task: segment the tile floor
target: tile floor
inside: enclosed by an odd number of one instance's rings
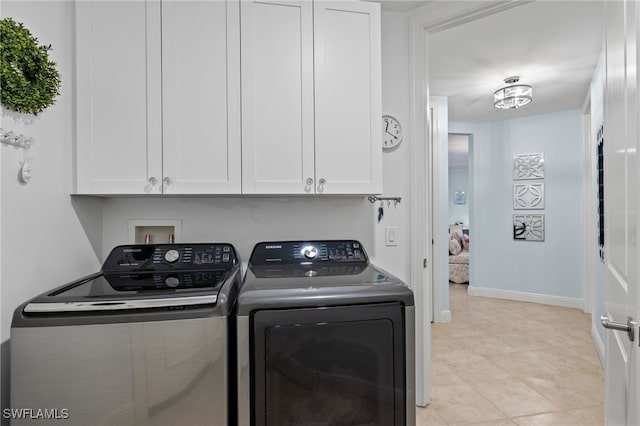
[[[603,426],[604,419],[603,371],[590,336],[591,318],[580,310],[529,303],[467,296],[467,284],[450,284],[451,322],[432,325],[432,402],[425,408],[417,407],[417,422],[418,426],[465,425],[505,426],[510,425],[533,426],[551,425],[556,426]]]

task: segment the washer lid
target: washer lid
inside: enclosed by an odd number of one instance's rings
[[[24,314],[71,312],[113,311],[122,310],[177,307],[182,306],[216,304],[219,292],[230,272],[226,270],[190,271],[171,273],[145,273],[111,274],[98,273],[73,282],[34,299],[24,306]]]
[[[245,275],[245,279],[239,295],[237,305],[238,315],[248,315],[256,310],[308,307],[320,307],[391,302],[399,302],[407,306],[414,306],[413,292],[399,279],[371,265],[317,265],[280,266],[276,265],[258,267],[250,266]]]

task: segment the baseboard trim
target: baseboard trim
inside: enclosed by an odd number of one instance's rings
[[[451,311],[447,310],[440,312],[440,322],[444,323],[452,321],[451,320]]]
[[[605,364],[605,350],[604,343],[594,324],[592,324],[591,333],[593,343],[600,361],[604,370]]]
[[[582,298],[575,298],[524,292],[471,286],[471,284],[468,289],[468,294],[471,296],[478,296],[526,302],[565,307],[580,309],[584,309],[584,302]]]

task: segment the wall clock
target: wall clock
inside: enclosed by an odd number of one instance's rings
[[[403,138],[401,125],[398,120],[394,117],[389,115],[383,115],[382,120],[382,146],[384,150],[390,150],[395,148],[401,143]]]

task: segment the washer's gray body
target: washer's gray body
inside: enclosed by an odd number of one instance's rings
[[[16,309],[11,328],[11,405],[13,409],[28,409],[22,419],[13,418],[11,425],[59,424],[84,426],[93,425],[228,425],[231,401],[229,393],[229,371],[235,367],[235,350],[229,350],[230,317],[240,283],[239,261],[231,244],[178,244],[163,246],[122,246],[114,249],[100,272],[71,283],[35,298]],[[133,260],[139,247],[147,251]],[[216,250],[222,253],[217,260]]]
[[[342,371],[328,374],[319,370],[326,366],[318,366],[291,353],[285,354],[291,367],[284,374],[302,388],[319,387],[318,391],[301,398],[294,392],[272,398],[268,396],[270,386],[269,371],[264,371],[268,351],[275,345],[270,336],[281,334],[280,340],[285,342],[285,347],[298,346],[298,353],[314,350],[299,344],[291,336],[315,335],[322,340],[326,334],[340,336],[343,325],[348,324],[352,331],[367,324],[375,330],[381,325],[380,332],[396,318],[394,325],[389,327],[393,336],[394,356],[400,354],[403,359],[393,361],[401,366],[395,374],[401,374],[403,384],[387,393],[395,397],[396,418],[362,424],[415,425],[415,313],[413,293],[404,283],[391,275],[369,264],[366,254],[357,241],[272,242],[258,244],[254,249],[236,307],[238,360],[237,370],[238,386],[238,426],[283,426],[297,424],[360,424],[355,420],[354,408],[323,406],[322,398],[332,399],[323,393],[337,392],[352,385],[371,388],[380,387],[380,383],[363,383],[374,378],[350,377]],[[338,338],[335,348],[347,357],[367,355],[366,351],[359,352],[346,349],[350,342]],[[312,413],[314,404],[319,412],[345,411],[341,421]],[[285,400],[285,414],[270,414],[273,409],[269,404],[275,400]],[[322,387],[331,387],[335,391],[323,392]],[[323,342],[324,348],[334,344]]]

